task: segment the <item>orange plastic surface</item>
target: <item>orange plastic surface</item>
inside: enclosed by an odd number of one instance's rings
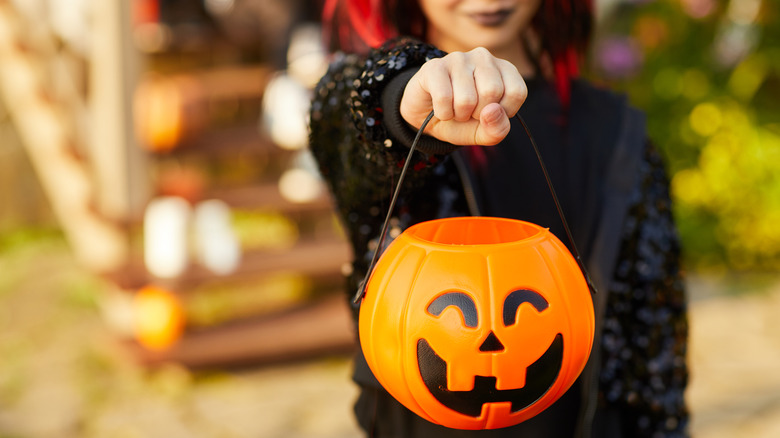
[[[360,342],[369,367],[388,392],[407,408],[431,422],[458,429],[492,429],[510,426],[525,421],[550,406],[572,385],[585,366],[591,351],[595,327],[591,295],[579,266],[564,245],[546,229],[531,223],[508,219],[481,217],[463,217],[424,222],[409,228],[389,246],[378,262],[370,278],[360,310],[359,323]],[[553,347],[556,336],[562,340],[562,356],[554,361],[560,368],[553,382],[539,398],[518,410],[507,401],[483,401],[467,392],[475,388],[475,376],[482,380],[494,381],[497,392],[527,388],[527,370]],[[418,348],[422,339],[446,366],[446,387],[435,391],[444,395],[469,394],[464,404],[482,403],[478,413],[469,415],[452,408],[433,395],[422,376]],[[468,324],[464,310],[455,305],[447,306],[437,314],[431,310],[432,302],[446,294],[458,294],[477,309]],[[508,296],[515,291],[541,297],[548,305],[540,310],[523,301],[515,312],[507,311],[511,318],[504,315]],[[498,347],[481,351],[491,333],[499,342]],[[534,375],[538,375],[541,365],[536,365]]]

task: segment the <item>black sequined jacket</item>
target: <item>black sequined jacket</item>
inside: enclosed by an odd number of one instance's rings
[[[597,333],[592,358],[575,389],[581,399],[579,435],[638,437],[687,437],[688,415],[684,399],[687,376],[686,356],[687,334],[686,301],[679,263],[679,243],[671,213],[667,179],[662,160],[645,136],[643,115],[627,105],[624,98],[579,80],[573,82],[570,107],[563,108],[553,89],[545,80],[528,80],[529,96],[520,112],[538,142],[578,247],[600,291],[594,298],[597,317]],[[397,178],[414,134],[397,112],[403,86],[424,61],[445,55],[440,50],[415,40],[399,38],[365,56],[337,55],[316,88],[310,112],[310,147],[333,194],[355,256],[347,287],[350,297],[356,290],[370,262]],[[410,169],[393,216],[390,234],[420,221],[449,216],[480,215],[514,217],[549,227],[557,236],[563,236],[558,216],[523,130],[514,125],[504,142],[479,154],[425,137]],[[358,357],[354,379],[364,386],[377,385],[366,366]]]

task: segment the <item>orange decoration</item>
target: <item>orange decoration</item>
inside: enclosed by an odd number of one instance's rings
[[[152,350],[163,350],[168,348],[178,341],[183,331],[185,319],[183,308],[179,299],[171,292],[153,285],[149,285],[139,290],[134,297],[133,305],[135,318],[135,334],[139,343]]]
[[[167,152],[179,146],[180,142],[201,130],[205,120],[203,91],[197,80],[189,76],[166,77],[151,75],[139,83],[135,91],[133,107],[135,131],[141,145],[153,152]]]
[[[360,308],[359,323],[360,342],[369,367],[386,390],[401,403],[420,416],[432,422],[458,429],[493,429],[514,425],[529,419],[554,403],[574,382],[585,367],[593,344],[595,319],[590,291],[580,268],[565,246],[547,229],[531,223],[509,219],[478,217],[459,217],[420,223],[407,229],[387,248],[372,273]]]

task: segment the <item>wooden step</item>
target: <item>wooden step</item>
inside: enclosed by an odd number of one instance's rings
[[[277,272],[292,272],[313,277],[332,277],[341,275],[345,263],[349,262],[352,257],[348,243],[341,239],[332,238],[325,240],[319,239],[300,242],[291,248],[285,248],[253,251],[243,254],[241,263],[236,272],[227,276],[217,276],[205,268],[193,263],[180,277],[172,279],[159,279],[152,276],[146,269],[140,255],[134,257],[132,261],[121,269],[103,276],[124,290],[133,291],[151,283],[157,283],[182,293],[194,287],[208,282],[243,279],[249,280]]]
[[[326,213],[334,209],[333,201],[329,193],[323,190],[321,194],[312,201],[302,203],[292,202],[282,196],[275,181],[267,183],[220,188],[208,188],[203,199],[219,199],[225,202],[230,206],[236,208],[266,208],[283,213],[320,212]]]
[[[312,277],[331,277],[335,275],[341,275],[344,265],[351,260],[351,250],[345,241],[335,239],[324,241],[318,240],[304,241],[296,244],[293,248],[250,252],[244,255],[239,269],[228,277],[233,280],[240,278],[252,279],[279,272],[292,272]],[[220,279],[212,273],[199,265],[192,265],[179,281],[183,289],[187,289],[189,285],[199,284]]]
[[[356,348],[356,337],[350,311],[343,294],[333,294],[326,299],[283,312],[252,320],[241,321],[186,334],[177,344],[165,351],[154,351],[146,349],[134,341],[124,341],[123,345],[142,365],[153,366],[168,363],[175,363],[195,369],[223,368],[233,366],[247,366],[313,358],[318,356],[351,354]]]
[[[196,136],[184,139],[169,153],[178,156],[187,156],[197,154],[201,154],[209,156],[233,156],[237,154],[262,155],[277,155],[281,156],[290,153],[272,142],[268,134],[260,130],[257,123],[247,123],[234,126],[205,130]]]

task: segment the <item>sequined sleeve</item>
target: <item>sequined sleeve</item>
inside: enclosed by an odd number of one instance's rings
[[[688,376],[686,362],[687,334],[686,300],[680,264],[680,246],[672,216],[667,178],[661,158],[652,145],[648,145],[641,169],[641,185],[634,193],[628,219],[624,227],[622,245],[614,277],[610,287],[602,337],[602,369],[600,377],[601,403],[620,412],[625,437],[687,437],[688,412],[683,398]]]
[[[382,93],[389,82],[401,73],[420,66],[428,59],[443,56],[443,52],[431,46],[409,38],[400,38],[391,41],[364,57],[353,55],[337,55],[326,74],[316,87],[310,114],[310,147],[318,162],[322,174],[334,195],[341,214],[347,223],[361,221],[365,225],[367,217],[375,216],[385,208],[409,149],[390,135],[384,121],[385,110],[382,106]],[[425,178],[423,170],[436,161],[437,157],[415,154],[412,171],[404,184],[407,188],[416,186],[415,179]]]

